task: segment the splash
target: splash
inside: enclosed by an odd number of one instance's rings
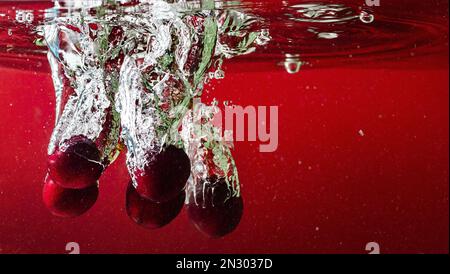
[[[192,131],[192,109],[194,99],[201,96],[206,82],[212,79],[220,79],[225,76],[221,66],[224,60],[240,55],[250,54],[270,40],[269,32],[261,27],[256,16],[235,10],[219,10],[221,3],[212,1],[176,1],[146,0],[142,1],[92,1],[56,2],[53,16],[43,28],[44,37],[49,49],[48,59],[51,66],[56,96],[56,124],[48,149],[49,156],[57,149],[63,150],[67,141],[76,136],[84,136],[96,144],[101,153],[101,162],[105,167],[116,158],[123,142],[127,148],[127,165],[131,177],[136,185],[136,174],[144,170],[165,147],[172,146],[185,150],[191,159],[192,167],[188,190],[212,180],[220,178],[226,181],[232,196],[240,196],[239,180],[230,145],[215,141],[215,136],[199,136]],[[212,125],[204,124],[212,129]]]
[[[227,131],[222,135],[222,128],[215,124],[217,115],[220,111],[217,100],[211,106],[205,105],[196,101],[192,110],[191,109],[183,119],[181,136],[189,155],[191,155],[192,169],[193,171],[188,183],[187,192],[187,200],[190,199],[189,195],[194,195],[194,200],[197,204],[198,200],[204,203],[209,202],[204,196],[207,188],[211,188],[213,192],[217,186],[217,182],[222,181],[226,183],[229,190],[230,190],[228,198],[240,196],[240,186],[238,172],[234,159],[232,155],[233,143],[227,141],[227,136],[232,135],[232,132]],[[201,199],[196,199],[198,194],[202,195]],[[201,206],[208,206],[204,204]]]

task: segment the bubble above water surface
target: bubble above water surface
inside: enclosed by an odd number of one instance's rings
[[[316,3],[300,4],[295,4],[279,7],[281,16],[277,17],[267,14],[266,18],[270,18],[270,28],[273,39],[264,53],[275,56],[282,52],[296,53],[301,55],[304,61],[315,62],[320,60],[331,61],[335,64],[351,61],[353,63],[382,59],[386,60],[411,57],[410,51],[414,50],[416,56],[445,51],[447,47],[448,27],[447,29],[448,19],[445,15],[441,17],[433,16],[418,16],[413,18],[405,11],[409,7],[397,6],[398,10],[376,8],[366,9],[355,1],[351,1],[354,5]]]
[[[335,39],[339,37],[339,34],[338,33],[328,32],[320,32],[322,33],[318,33],[317,37],[323,39]]]

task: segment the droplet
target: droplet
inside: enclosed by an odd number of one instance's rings
[[[295,74],[299,72],[303,64],[300,59],[300,56],[297,54],[286,54],[285,56],[286,58],[284,62],[284,66],[286,70],[289,74]]]
[[[360,21],[366,24],[368,24],[374,22],[375,18],[374,15],[369,13],[365,11],[362,11],[360,14],[359,19],[360,17]]]

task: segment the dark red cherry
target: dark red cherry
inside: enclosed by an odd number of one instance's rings
[[[83,189],[87,187],[95,185],[103,172],[103,166],[100,162],[100,153],[95,144],[87,138],[79,136],[73,137],[64,144],[65,149],[57,148],[55,152],[48,157],[49,174],[52,179],[64,188],[79,189]]]
[[[189,195],[189,202],[187,208],[189,218],[199,231],[212,238],[217,238],[225,236],[235,230],[240,222],[243,212],[243,201],[242,197],[232,197],[231,192],[224,180],[220,180],[212,185],[208,184],[205,184],[205,188],[198,186],[196,190],[196,195],[194,196],[192,192]]]
[[[184,204],[185,200],[185,194],[183,190],[176,198],[166,202],[161,203],[157,203],[142,197],[138,194],[131,182],[127,188],[126,201],[126,210],[129,217],[136,223],[148,229],[155,229],[160,228],[168,224],[179,215]]]
[[[136,189],[141,196],[156,202],[163,202],[171,200],[177,197],[182,190],[183,190],[190,175],[190,161],[188,156],[183,150],[173,146],[169,146],[156,156],[147,166],[144,171],[140,171],[135,174],[137,186]]]
[[[88,211],[95,203],[99,194],[98,185],[94,185],[84,189],[70,189],[64,188],[57,184],[48,175],[43,188],[43,201],[46,206],[53,215],[60,217],[76,217],[81,215]]]

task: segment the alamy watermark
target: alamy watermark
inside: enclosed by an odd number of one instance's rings
[[[370,7],[377,6],[378,8],[381,4],[381,0],[365,0],[366,5]]]
[[[225,105],[222,110],[216,105],[208,106],[202,103],[200,98],[195,98],[193,104],[193,121],[196,131],[194,135],[200,138],[211,131],[211,127],[216,128],[216,134],[212,136],[216,141],[233,142],[240,142],[247,141],[260,143],[259,148],[260,152],[265,153],[275,152],[278,148],[279,142],[279,106],[253,106]],[[205,111],[209,119],[209,124],[204,125]]]

